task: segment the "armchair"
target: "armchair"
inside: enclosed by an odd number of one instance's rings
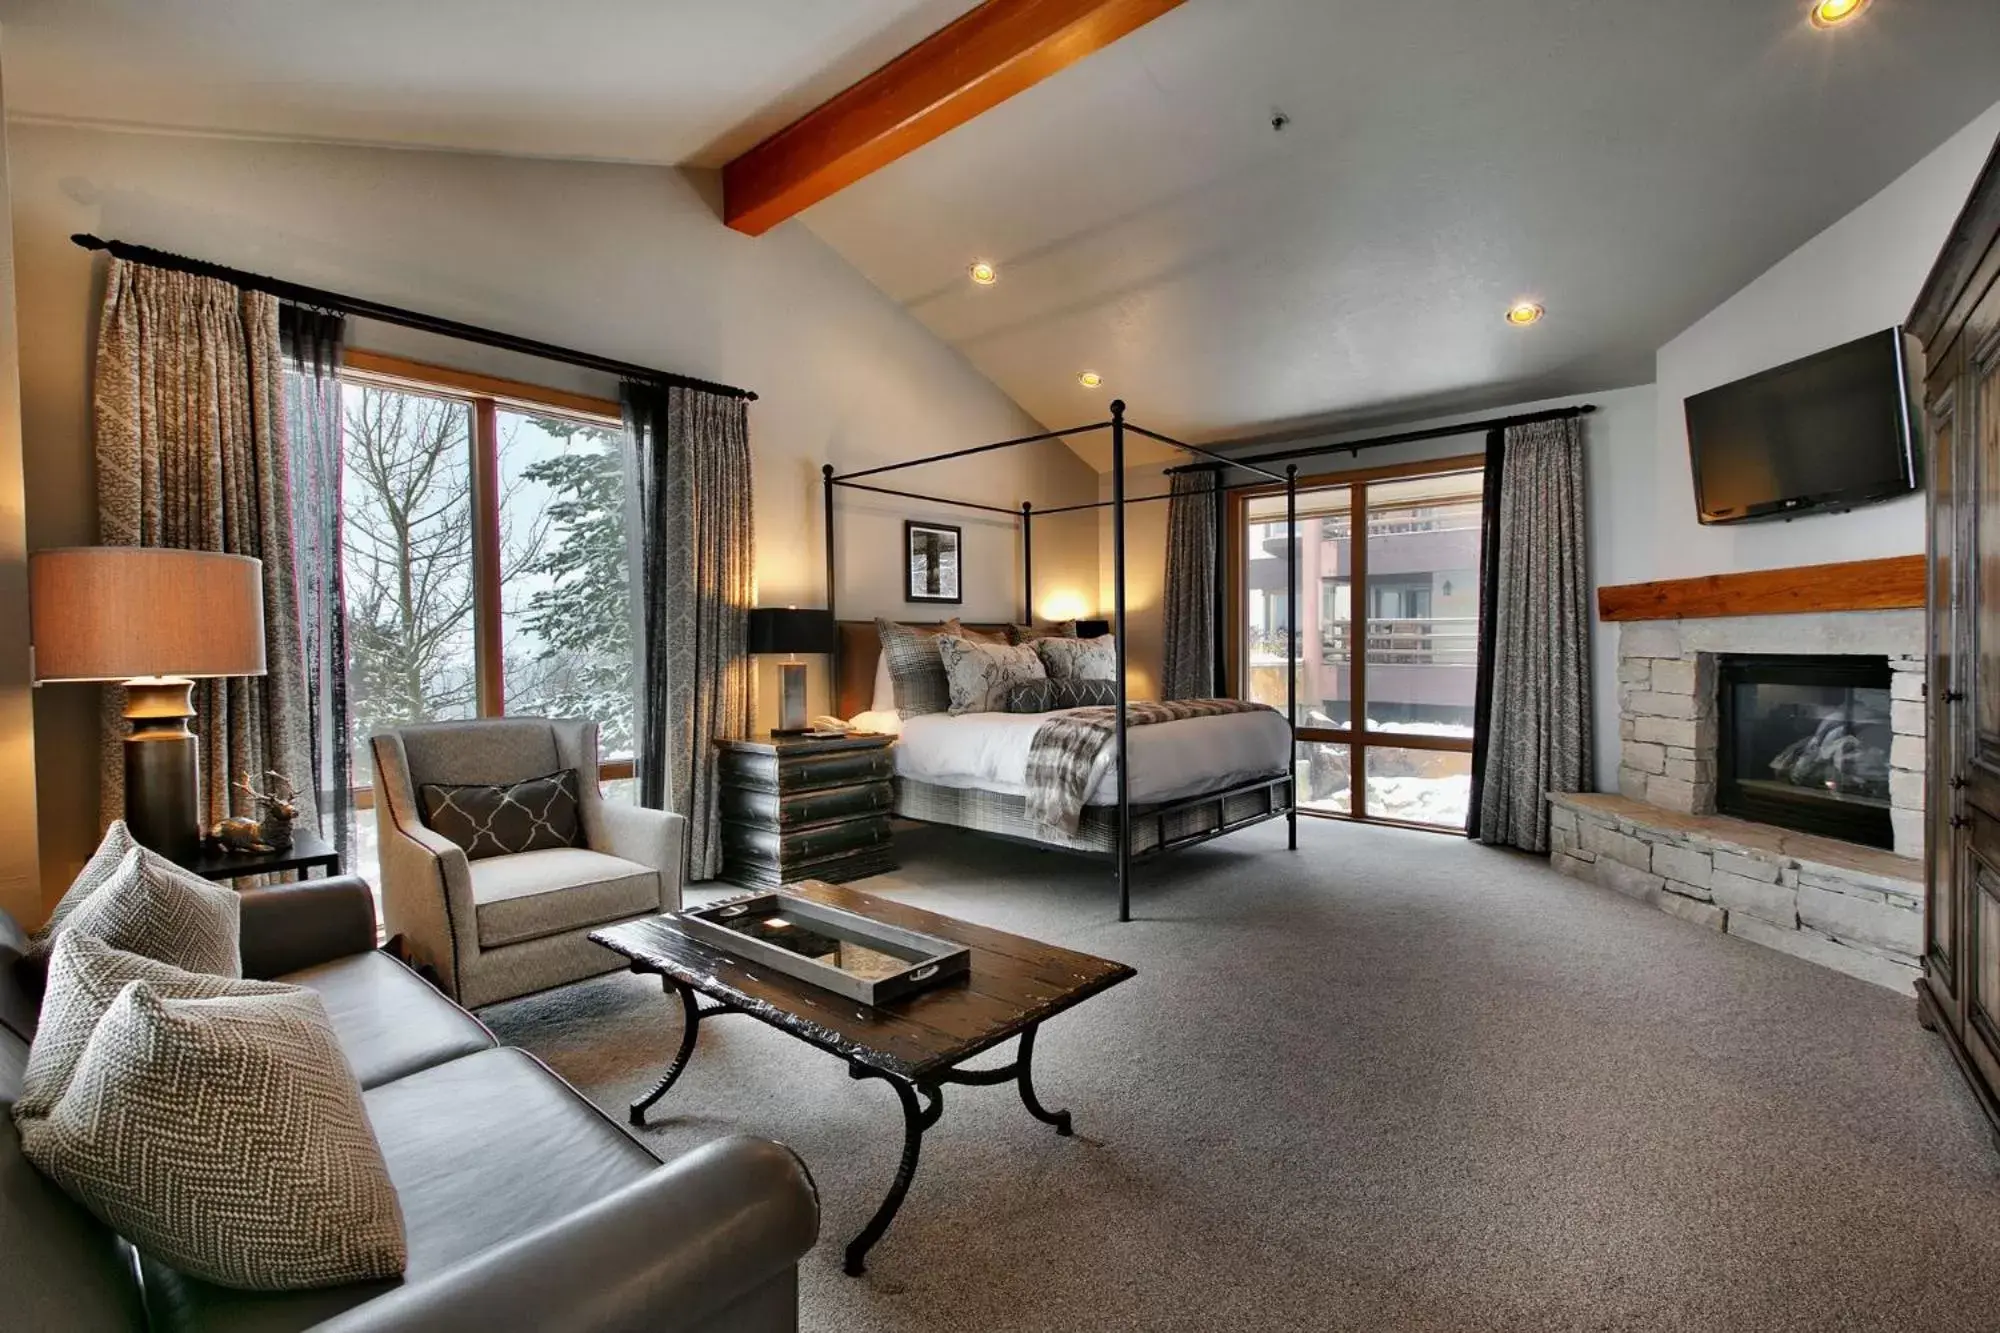
[[[412,958],[433,968],[447,994],[469,1009],[619,969],[625,961],[586,938],[588,931],[610,923],[679,909],[684,868],[683,820],[676,814],[605,803],[597,789],[598,728],[594,721],[500,718],[410,725],[371,737],[385,926],[390,934],[403,936]],[[578,770],[583,846],[469,860],[463,849],[425,826],[416,791],[424,783],[508,784],[568,768]]]

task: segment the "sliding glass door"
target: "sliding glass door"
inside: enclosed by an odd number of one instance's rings
[[[1301,481],[1298,500],[1300,602],[1296,638],[1289,637],[1293,614],[1287,590],[1283,492],[1251,491],[1238,497],[1235,583],[1240,633],[1236,658],[1245,696],[1283,709],[1287,669],[1297,678],[1298,774],[1301,808],[1324,814],[1445,828],[1463,828],[1469,796],[1479,631],[1479,556],[1483,477],[1479,458]]]

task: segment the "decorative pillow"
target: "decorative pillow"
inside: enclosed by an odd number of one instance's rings
[[[187,970],[232,978],[241,977],[240,940],[240,901],[235,891],[193,875],[146,848],[135,845],[97,891],[87,896],[66,916],[56,940],[73,932],[89,935],[115,948]]]
[[[963,636],[963,626],[954,618],[935,628],[904,625],[878,618],[876,624],[881,638],[883,659],[888,663],[896,711],[904,718],[948,711],[950,704],[949,685],[936,640],[944,634]]]
[[[135,979],[121,987],[79,1053],[67,1085],[45,1115],[17,1116],[24,1155],[110,1227],[144,1251],[190,1275],[238,1289],[286,1290],[396,1277],[407,1267],[407,1247],[400,1208],[355,1077],[341,1052],[320,997],[307,989],[238,982],[224,995],[195,999],[170,998],[153,982]]]
[[[67,919],[80,904],[108,880],[127,854],[139,846],[122,820],[115,820],[106,831],[97,848],[58,903],[48,920],[31,938],[27,958],[46,961],[53,946]]]
[[[1105,635],[1095,639],[1047,638],[1036,640],[1033,647],[1040,656],[1049,677],[1058,680],[1097,680],[1114,681],[1116,677],[1116,636]]]
[[[577,772],[569,769],[508,785],[450,784],[422,784],[418,790],[425,824],[463,849],[469,859],[577,846],[582,843]]]
[[[1017,684],[1008,693],[1005,710],[1010,713],[1040,713],[1065,709],[1100,706],[1115,706],[1117,702],[1117,688],[1115,680],[1057,680],[1046,678]]]
[[[162,999],[207,999],[222,996],[290,993],[296,987],[190,971],[116,948],[82,932],[68,931],[58,940],[50,955],[48,980],[38,1024],[22,1077],[23,1091],[13,1110],[17,1118],[45,1117],[67,1089],[77,1064],[101,1018],[128,983],[145,980]]]
[[[1031,625],[1014,624],[1007,627],[1008,642],[1018,645],[1025,645],[1042,638],[1078,638],[1077,620],[1071,619],[1055,622],[1045,628],[1037,628]]]
[[[1046,673],[1034,649],[979,641],[960,636],[947,635],[937,638],[940,655],[947,674],[950,699],[949,711],[953,714],[1004,711],[1009,692],[1021,682],[1045,678]]]

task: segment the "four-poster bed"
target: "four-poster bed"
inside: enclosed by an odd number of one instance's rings
[[[1217,519],[1222,513],[1223,475],[1237,469],[1286,487],[1288,606],[1298,605],[1297,465],[1280,472],[1230,458],[1127,422],[1123,401],[1113,401],[1109,419],[1079,427],[1035,434],[840,474],[830,464],[823,467],[825,560],[829,610],[837,615],[836,490],[845,489],[1004,516],[1020,525],[1024,623],[1034,625],[1034,519],[1101,509],[1111,511],[1114,601],[1111,619],[1116,699],[1109,722],[1111,764],[1104,781],[1115,785],[1115,798],[1085,807],[1074,831],[1049,829],[1024,816],[1021,796],[991,770],[928,782],[899,763],[897,813],[908,818],[953,825],[1109,859],[1115,867],[1120,921],[1129,920],[1132,863],[1284,816],[1291,849],[1297,847],[1297,809],[1293,775],[1293,720],[1296,715],[1296,671],[1286,671],[1286,707],[1279,735],[1268,709],[1232,717],[1208,716],[1193,704],[1143,729],[1142,751],[1149,762],[1144,789],[1135,800],[1133,726],[1134,711],[1127,684],[1126,505],[1169,499],[1167,494],[1128,497],[1124,491],[1127,434],[1165,444],[1216,470]],[[1027,501],[1016,508],[895,489],[865,479],[1000,450],[1102,432],[1110,434],[1111,498],[1037,510]],[[842,622],[832,693],[844,718],[866,711],[880,645],[872,622]],[[1004,751],[1021,729],[984,723],[984,743]],[[1207,771],[1178,775],[1159,771],[1170,763],[1193,763],[1196,750],[1207,754]],[[1224,523],[1216,522],[1217,570],[1223,569]],[[1288,615],[1287,628],[1296,655],[1296,615]],[[916,718],[928,734],[943,730],[929,718]],[[1217,642],[1224,634],[1217,611]]]

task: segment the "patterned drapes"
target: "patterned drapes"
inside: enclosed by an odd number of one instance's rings
[[[642,619],[639,773],[641,804],[675,810],[687,819],[688,880],[712,880],[722,869],[715,739],[749,734],[754,711],[744,639],[755,586],[752,482],[746,402],[740,398],[675,387],[627,384],[622,397],[639,510]]]
[[[1494,592],[1481,629],[1490,636],[1493,668],[1486,760],[1477,799],[1475,835],[1484,843],[1547,852],[1549,820],[1546,793],[1584,791],[1591,783],[1589,600],[1585,556],[1583,449],[1579,422],[1575,417],[1508,428],[1504,444],[1496,546],[1486,557],[1496,562],[1487,586]]]
[[[1207,470],[1175,473],[1169,501],[1164,618],[1162,697],[1167,700],[1205,698],[1217,694],[1215,581],[1217,551],[1214,490],[1220,479],[1218,472]]]
[[[267,675],[197,682],[200,800],[205,823],[232,814],[231,783],[243,775],[261,788],[265,771],[276,768],[298,783],[306,826],[318,818],[310,789],[310,751],[289,498],[290,472],[277,299],[214,280],[114,259],[110,262],[94,366],[93,415],[101,543],[218,551],[259,557],[264,568]],[[107,688],[101,746],[101,809],[106,822],[123,814],[122,689]]]
[[[342,390],[339,377],[346,322],[341,314],[285,304],[280,308],[280,334],[285,363],[286,412],[291,464],[291,498],[310,766],[323,831],[330,836],[345,865],[351,864],[352,782],[352,741],[347,689],[346,615],[341,532],[341,481],[343,462]]]

